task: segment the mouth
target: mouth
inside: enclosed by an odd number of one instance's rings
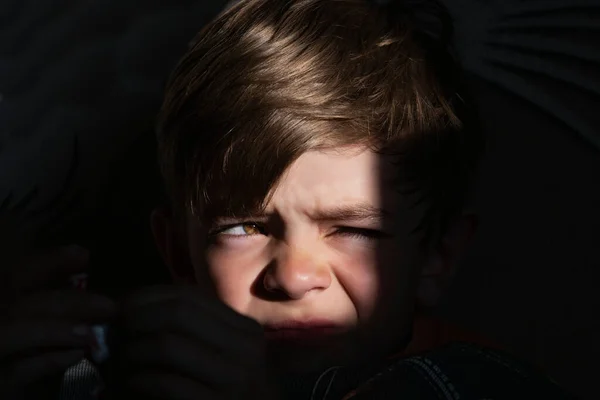
[[[317,345],[327,342],[344,332],[343,327],[330,321],[317,320],[307,321],[302,321],[290,320],[272,324],[266,324],[264,327],[264,333],[266,340],[273,343],[286,344]]]

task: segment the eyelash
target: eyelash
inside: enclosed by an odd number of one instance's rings
[[[357,238],[371,240],[376,240],[381,238],[385,236],[384,233],[376,230],[361,228],[342,227],[338,227],[334,234],[347,237],[353,238]]]
[[[376,240],[385,236],[384,233],[376,230],[363,228],[343,227],[337,227],[333,235],[370,240]],[[228,230],[237,226],[250,225],[256,227],[260,234],[266,234],[263,226],[259,223],[249,221],[247,222],[242,222],[219,227],[209,233],[209,237],[215,237]],[[233,238],[242,238],[255,235],[250,234],[248,235],[226,235]]]

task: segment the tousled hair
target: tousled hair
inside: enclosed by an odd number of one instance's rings
[[[172,74],[159,118],[158,131],[159,160],[166,189],[175,211],[188,211],[201,218],[252,213],[264,206],[281,176],[298,157],[307,151],[360,145],[397,156],[398,187],[417,191],[432,204],[426,222],[437,221],[442,223],[460,210],[483,142],[474,112],[463,87],[461,71],[454,58],[451,47],[452,23],[445,8],[433,0],[396,0],[382,7],[363,0],[243,0],[226,10],[200,32]]]

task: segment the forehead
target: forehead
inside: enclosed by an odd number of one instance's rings
[[[309,151],[298,158],[290,167],[282,177],[274,191],[267,209],[280,205],[293,206],[310,209],[321,209],[356,203],[366,203],[381,207],[390,206],[398,200],[392,184],[394,173],[392,161],[389,157],[377,154],[367,149],[353,147],[336,150]]]

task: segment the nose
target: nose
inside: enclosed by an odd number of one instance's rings
[[[314,255],[305,250],[295,249],[288,246],[284,251],[280,252],[276,258],[275,262],[269,267],[264,277],[263,283],[266,290],[270,292],[283,294],[287,297],[293,300],[297,300],[301,299],[310,293],[327,289],[331,284],[332,279],[330,270],[325,263],[318,261]]]

